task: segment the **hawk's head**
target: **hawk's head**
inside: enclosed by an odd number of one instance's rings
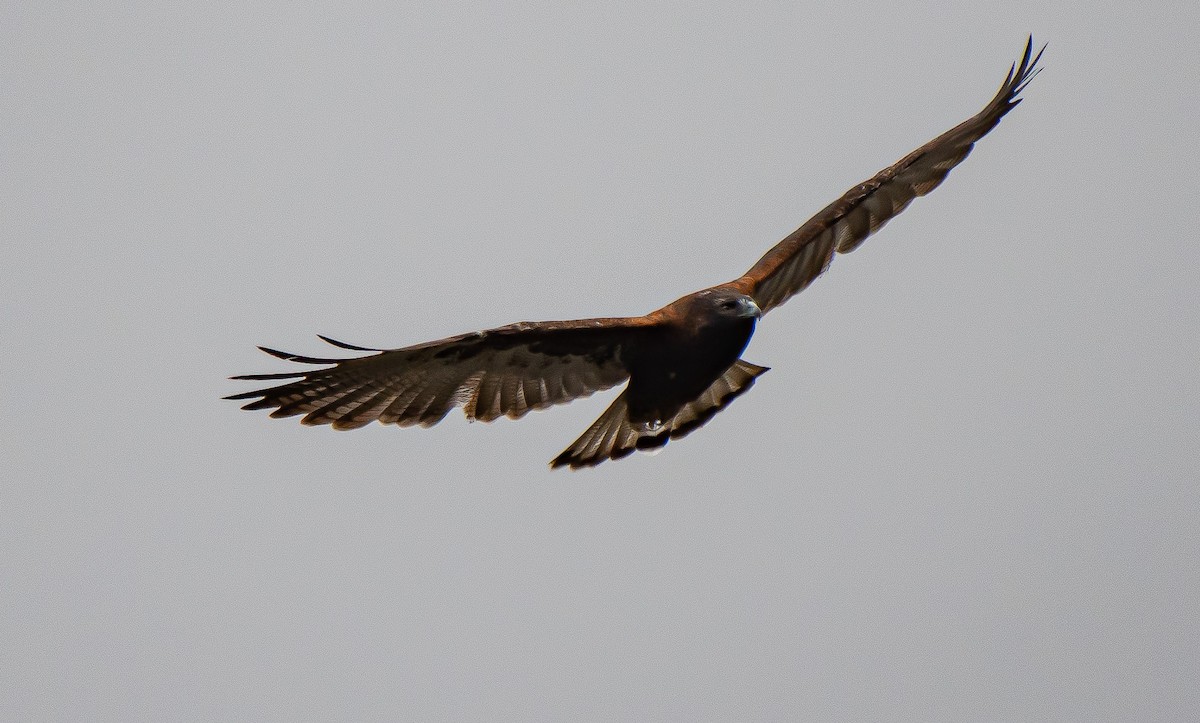
[[[733,291],[712,289],[700,293],[699,297],[703,304],[711,310],[712,314],[720,318],[737,319],[759,319],[762,315],[762,311],[755,301],[749,296]]]

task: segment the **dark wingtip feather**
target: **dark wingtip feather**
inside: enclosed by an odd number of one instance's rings
[[[311,357],[290,353],[262,346],[258,346],[260,350],[267,354],[283,360],[301,363],[318,365],[329,364],[336,364],[344,360],[338,359]]]
[[[265,397],[263,398],[246,404],[241,407],[242,410],[253,411],[267,409],[277,408],[278,402]],[[251,394],[261,394],[261,392],[255,392]]]
[[[379,352],[384,350],[374,348],[370,348],[351,344],[339,341],[323,335],[317,334],[318,338],[331,345],[341,348],[354,351]]]
[[[287,372],[283,373],[253,374],[231,376],[229,379],[234,380],[248,380],[255,381],[300,378],[305,376],[304,372]]]
[[[1020,61],[1012,64],[1004,81],[985,112],[993,123],[996,122],[1019,104],[1021,100],[1018,96],[1041,71],[1038,64],[1048,44],[1044,44],[1035,56],[1032,33],[1027,39]]]
[[[1048,43],[1043,45],[1037,52],[1036,57],[1033,53],[1034,44],[1033,35],[1029,34],[1020,64],[1016,69],[1015,76],[1010,69],[1010,75],[1003,86],[1007,89],[1007,95],[1010,100],[1014,100],[1017,96],[1042,69],[1038,65],[1044,52],[1048,46]]]
[[[259,350],[271,356],[285,361],[315,365],[336,365],[349,360],[343,359],[312,357],[287,352],[264,346],[257,346]],[[237,375],[228,378],[232,380],[243,381],[267,381],[304,379],[314,372],[302,372],[287,372]],[[322,339],[335,346],[356,351],[373,351],[377,352],[381,350],[352,345],[318,335]],[[265,389],[228,396],[222,398],[234,400],[263,396],[279,388]],[[261,409],[271,405],[254,407],[247,406],[242,409]]]
[[[1016,63],[1014,62],[1010,67],[1010,69],[1007,73],[1005,81],[1002,82],[1001,87],[1001,92],[1008,88],[1013,78],[1016,71]]]
[[[280,401],[271,394],[275,389],[260,389],[222,397],[225,400],[232,400],[236,401],[250,399],[254,399],[254,401],[240,407],[245,410],[255,410],[279,407]]]

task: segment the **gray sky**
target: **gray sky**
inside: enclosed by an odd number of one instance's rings
[[[1181,719],[1199,716],[1200,358],[1195,128],[1200,109],[1196,4],[1130,3],[1122,10],[1039,2],[882,4],[644,4],[609,10],[459,5],[80,4],[10,3],[0,5],[0,317],[5,346],[0,353],[0,719],[993,720]],[[241,411],[218,397],[249,388],[226,375],[283,370],[254,344],[317,353],[316,332],[364,345],[399,346],[520,320],[644,313],[693,290],[741,275],[766,249],[843,191],[979,109],[993,93],[1030,32],[1051,45],[1026,99],[941,186],[761,324],[745,358],[773,368],[752,391],[687,440],[586,473],[552,472],[546,464],[599,414],[615,392],[511,422],[468,425],[457,412],[432,430],[371,427],[346,435]]]

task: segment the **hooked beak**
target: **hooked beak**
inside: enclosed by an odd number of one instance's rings
[[[748,318],[753,318],[757,319],[761,317],[763,313],[760,307],[750,298],[743,298],[741,301],[741,311],[740,316]]]

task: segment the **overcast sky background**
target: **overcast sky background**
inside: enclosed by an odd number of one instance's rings
[[[1200,11],[1194,3],[1042,3],[642,4],[586,10],[555,4],[477,4],[9,3],[0,4],[0,452],[0,718],[143,720],[469,719],[1178,720],[1200,716],[1200,305],[1196,186]],[[457,411],[432,430],[372,426],[349,434],[269,419],[218,397],[250,388],[226,376],[286,369],[253,345],[319,353],[318,332],[366,346],[399,346],[521,320],[642,314],[693,290],[737,277],[775,242],[849,187],[982,108],[1031,33],[1051,46],[1025,100],[941,186],[761,324],[745,358],[774,369],[703,430],[663,451],[575,474],[546,467],[606,406],[615,392],[513,421],[468,425]]]

